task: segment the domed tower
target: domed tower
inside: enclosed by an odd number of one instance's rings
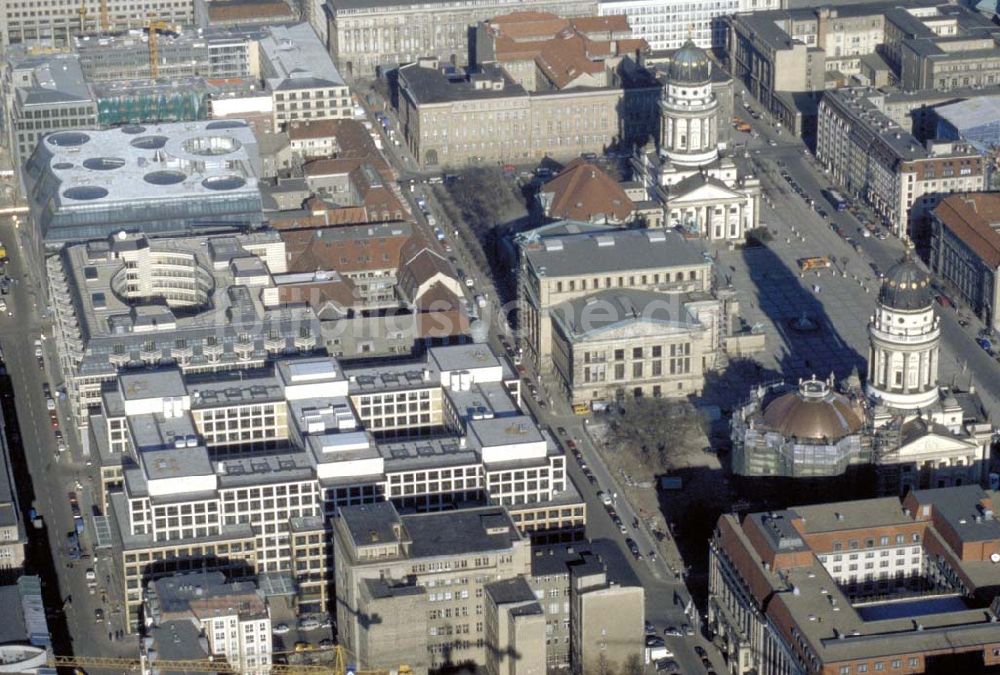
[[[660,100],[661,128],[660,149],[673,163],[680,166],[702,166],[712,162],[718,158],[717,138],[717,120],[718,102],[712,90],[711,81],[712,64],[706,52],[689,40],[671,56],[668,63],[667,80]]]
[[[938,374],[940,333],[939,320],[935,315],[929,275],[916,266],[908,256],[904,260],[892,267],[884,278],[875,311],[869,325],[870,346],[867,389],[868,394],[891,408],[916,412],[936,402],[938,398],[937,378]]]

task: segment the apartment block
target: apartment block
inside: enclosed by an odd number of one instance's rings
[[[997,664],[1000,630],[993,593],[998,581],[994,557],[1000,557],[1000,531],[993,513],[997,493],[972,485],[940,489],[911,491],[903,500],[894,497],[800,507],[772,512],[721,516],[710,544],[708,624],[735,673],[769,675],[806,672],[839,673],[846,675],[885,672],[984,672]]]
[[[185,660],[222,660],[235,670],[250,675],[265,675],[271,672],[272,658],[271,618],[268,605],[254,584],[248,581],[227,582],[222,572],[190,572],[160,578],[148,584],[144,599],[144,636],[152,643],[144,646],[146,658],[152,656],[170,660],[180,656]],[[190,633],[192,627],[197,639],[176,640],[178,634]],[[185,650],[187,654],[171,654],[175,650]]]
[[[635,37],[645,39],[652,49],[657,52],[678,49],[690,38],[697,46],[707,49],[724,47],[727,41],[727,27],[722,18],[742,12],[756,12],[779,9],[782,3],[773,0],[725,0],[721,2],[696,2],[673,4],[665,4],[656,0],[601,0],[598,4],[598,15],[603,16],[625,16],[632,27]]]
[[[986,177],[985,159],[967,143],[952,141],[928,141],[922,144],[911,134],[881,112],[867,97],[867,90],[856,88],[827,92],[820,104],[817,123],[817,158],[830,172],[831,176],[848,194],[869,204],[889,229],[901,238],[913,238],[921,246],[927,246],[926,217],[942,197],[950,193],[984,190]]]
[[[510,11],[548,12],[567,17],[596,15],[596,2],[571,0],[493,0],[462,0],[446,2],[442,0],[420,3],[409,0],[327,0],[324,9],[328,26],[328,46],[338,68],[349,78],[373,78],[379,69],[389,69],[429,56],[456,66],[464,66],[471,62],[469,51],[469,28],[498,14]]]
[[[39,140],[46,134],[67,129],[94,128],[97,123],[97,103],[94,93],[87,82],[78,60],[70,54],[53,54],[32,56],[11,54],[3,66],[3,97],[6,138],[2,139],[15,159],[15,166],[19,166],[29,158]]]
[[[492,639],[506,638],[496,651],[506,652],[519,631],[497,626],[507,612],[502,607],[513,597],[528,604],[537,615],[537,602],[522,578],[530,572],[530,545],[503,508],[489,507],[437,513],[400,515],[390,503],[342,507],[334,524],[336,583],[338,595],[337,621],[340,640],[365,668],[389,668],[404,662],[419,672],[467,660],[487,664],[487,623],[493,614]],[[540,653],[534,648],[523,657],[534,657],[535,665],[519,663],[517,672],[544,672],[544,642]],[[514,595],[516,590],[502,584],[519,580],[527,594]],[[536,642],[545,632],[540,623],[535,626]],[[494,588],[491,610],[489,588]],[[376,623],[364,617],[381,617]]]
[[[844,87],[853,77],[875,85],[880,80],[900,86],[905,93],[931,89],[942,91],[973,86],[980,87],[1000,83],[1000,48],[996,42],[999,31],[989,20],[969,8],[933,0],[915,0],[902,7],[887,2],[867,2],[738,14],[731,18],[728,52],[734,76],[744,81],[752,95],[789,127],[797,115],[814,116],[817,92]]]
[[[300,605],[321,609],[328,600],[331,574],[326,523],[338,507],[387,501],[408,512],[435,511],[480,504],[503,506],[524,540],[551,543],[581,538],[585,519],[584,502],[566,475],[565,458],[557,443],[518,408],[518,376],[483,345],[432,347],[423,359],[343,369],[332,357],[283,359],[272,366],[205,378],[173,368],[123,372],[102,395],[100,412],[91,417],[91,437],[101,468],[103,495],[116,524],[113,529],[128,606],[126,619],[132,622],[143,584],[157,577],[207,564],[231,575],[293,575]]]
[[[951,289],[955,289],[964,304],[992,330],[1000,330],[1000,223],[1000,194],[980,192],[953,194],[945,197],[931,213],[931,268]]]
[[[106,240],[68,246],[47,261],[56,343],[76,424],[85,429],[91,412],[100,407],[102,387],[114,381],[120,371],[135,366],[154,367],[173,363],[184,372],[214,372],[263,366],[268,359],[291,352],[308,352],[321,344],[319,322],[302,308],[266,308],[260,294],[273,285],[272,276],[286,272],[285,244],[274,232],[231,236],[152,239],[142,235],[113,236]]]
[[[259,44],[261,60],[261,73],[273,102],[273,131],[279,131],[295,121],[346,118],[353,117],[353,103],[346,83],[310,24],[301,23],[288,26],[271,26]]]

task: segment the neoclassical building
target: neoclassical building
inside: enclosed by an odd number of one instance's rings
[[[870,342],[868,365],[867,392],[871,398],[886,407],[909,412],[921,410],[933,406],[938,400],[937,376],[939,356],[940,327],[931,302],[929,275],[908,260],[893,268],[881,287],[878,302],[868,327]]]
[[[851,464],[874,464],[882,494],[904,494],[912,489],[926,489],[983,483],[986,475],[993,429],[983,406],[975,392],[939,386],[940,329],[933,302],[929,275],[908,257],[887,271],[869,326],[870,349],[867,381],[862,391],[859,377],[851,377],[835,392],[833,378],[824,383],[814,379],[800,384],[798,391],[776,396],[774,391],[758,391],[751,402],[733,415],[733,472],[741,475],[797,477],[842,475]]]
[[[713,63],[705,51],[689,41],[669,58],[658,107],[660,118],[660,134],[657,144],[637,149],[632,161],[637,178],[643,182],[651,198],[664,205],[664,225],[714,241],[739,241],[745,238],[746,232],[759,224],[760,181],[734,158],[721,154],[720,124],[728,123],[715,86]]]

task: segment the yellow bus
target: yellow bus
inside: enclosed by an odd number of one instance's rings
[[[580,403],[582,404],[573,404],[573,412],[578,415],[585,415],[589,414],[590,410],[589,405]]]
[[[798,263],[802,271],[806,271],[831,267],[831,262],[829,258],[825,256],[821,256],[817,257],[813,257],[800,259]]]

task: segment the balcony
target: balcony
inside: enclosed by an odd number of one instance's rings
[[[130,354],[126,353],[111,353],[108,358],[109,362],[118,367],[123,367],[128,364],[132,360]]]
[[[310,334],[305,336],[299,336],[295,338],[294,343],[295,348],[304,351],[313,349],[316,345],[316,338]]]

